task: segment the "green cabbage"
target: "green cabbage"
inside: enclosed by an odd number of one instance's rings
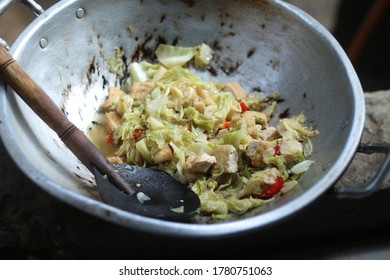
[[[130,76],[125,83],[125,90],[131,94],[131,87],[134,82],[152,84],[152,89],[144,99],[134,99],[129,95],[125,95],[114,108],[123,120],[114,133],[115,144],[119,147],[115,153],[127,163],[160,169],[166,172],[184,184],[188,184],[201,199],[201,214],[211,215],[215,219],[227,219],[232,215],[241,215],[254,208],[271,202],[273,199],[260,199],[259,195],[278,180],[283,179],[283,193],[297,185],[297,179],[311,167],[314,162],[305,158],[311,154],[313,147],[310,139],[318,135],[318,131],[305,126],[307,121],[303,114],[280,120],[276,127],[277,131],[273,140],[263,140],[256,131],[268,127],[266,120],[262,120],[261,126],[243,118],[240,103],[231,92],[225,90],[226,86],[222,84],[204,80],[182,67],[194,60],[194,66],[203,68],[211,63],[213,51],[209,46],[203,44],[190,48],[161,45],[156,49],[156,56],[161,64],[154,64],[144,61],[131,63],[128,68]],[[250,110],[263,112],[270,118],[276,107],[281,94],[266,96],[260,92],[254,92],[245,102]],[[204,174],[192,173],[190,169],[186,169],[186,161],[189,156],[206,154],[214,158],[218,162]],[[157,152],[168,147],[172,153],[171,160],[155,163],[154,156]],[[113,64],[112,71],[120,72],[125,67],[118,48],[115,58],[111,60]],[[236,151],[231,155],[221,156],[215,148],[221,145],[232,146]],[[217,165],[228,164],[233,160],[239,171],[229,174],[229,169],[217,168]],[[277,146],[284,143],[292,144],[284,149],[284,155],[277,151]],[[255,153],[247,148],[253,146]],[[254,140],[254,145],[248,145]]]
[[[213,129],[214,128],[212,120],[203,114],[199,113],[194,107],[189,107],[184,110],[184,115],[188,120],[193,121],[195,125],[199,126],[205,129],[206,131],[211,132]]]
[[[208,45],[203,43],[201,45],[193,47],[183,47],[161,44],[156,49],[155,53],[160,63],[167,68],[171,68],[177,66],[183,66],[193,60],[194,60],[194,66],[201,69],[207,67],[211,63],[213,56],[213,51]]]
[[[204,68],[210,64],[212,60],[213,56],[213,51],[208,45],[204,43],[197,47],[195,54],[194,59],[195,68]]]
[[[168,68],[170,68],[174,66],[182,66],[191,60],[194,56],[196,52],[196,47],[180,47],[168,45],[160,44],[156,50],[155,53],[158,59],[161,64]]]
[[[123,53],[121,49],[119,48],[114,48],[115,54],[115,56],[113,57],[109,57],[105,59],[108,63],[108,65],[110,72],[114,73],[120,78],[124,77],[125,73],[125,64],[123,60]]]
[[[241,150],[240,145],[246,141],[247,139],[247,133],[246,129],[247,129],[245,121],[239,120],[241,121],[238,121],[236,126],[222,137],[223,141],[224,144],[228,144],[232,145],[236,148],[237,152]]]

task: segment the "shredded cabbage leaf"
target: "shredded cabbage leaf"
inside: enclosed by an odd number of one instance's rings
[[[275,127],[270,127],[269,120],[282,96],[278,92],[269,97],[260,92],[247,92],[239,86],[208,81],[204,81],[184,67],[194,59],[194,68],[204,68],[210,65],[214,51],[208,45],[203,44],[193,47],[183,47],[160,45],[155,51],[160,64],[153,64],[147,61],[133,62],[129,65],[129,80],[120,92],[112,90],[106,102],[113,101],[102,109],[103,118],[110,118],[103,122],[111,125],[113,141],[117,151],[108,158],[112,161],[156,168],[164,171],[192,189],[201,199],[201,213],[212,217],[216,220],[225,220],[271,202],[278,195],[288,191],[298,184],[297,179],[313,165],[315,161],[307,159],[313,150],[311,139],[318,135],[319,131],[307,126],[307,120],[303,113],[287,118],[281,119]],[[119,72],[124,69],[117,48],[112,70]]]

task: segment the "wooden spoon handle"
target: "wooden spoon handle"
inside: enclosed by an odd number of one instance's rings
[[[63,113],[58,107],[39,85],[32,79],[19,63],[15,61],[9,53],[4,47],[0,46],[0,76],[26,103],[48,126],[54,130],[61,139],[83,164],[92,172],[95,165],[102,173],[107,175],[114,184],[120,189],[126,193],[131,195],[136,193],[108,161],[82,131],[77,128],[73,123],[69,121]]]

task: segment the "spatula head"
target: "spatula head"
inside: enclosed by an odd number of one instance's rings
[[[120,164],[116,164],[115,166],[119,172],[129,184],[136,188],[138,192],[133,195],[128,195],[119,190],[111,181],[94,166],[94,174],[98,190],[102,198],[106,203],[127,211],[144,216],[173,221],[184,222],[190,222],[195,215],[198,214],[200,203],[198,196],[189,188],[177,181],[165,172],[149,168]]]

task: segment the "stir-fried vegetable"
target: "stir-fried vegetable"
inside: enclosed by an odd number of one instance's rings
[[[108,138],[107,145],[117,145],[116,153],[110,157],[112,161],[157,168],[168,173],[179,181],[189,186],[199,195],[201,202],[201,212],[219,219],[226,219],[232,214],[242,214],[251,209],[272,201],[273,197],[290,189],[297,184],[298,177],[309,169],[313,161],[306,159],[312,151],[310,138],[315,137],[319,132],[306,126],[306,119],[303,113],[293,117],[281,119],[275,128],[269,125],[269,119],[280,96],[265,97],[262,93],[248,93],[236,82],[224,84],[204,80],[182,67],[193,60],[195,67],[206,67],[211,61],[213,52],[209,46],[203,44],[199,46],[187,48],[161,45],[156,49],[156,56],[162,64],[152,64],[146,61],[131,63],[130,68],[130,83],[124,89],[110,88],[108,100],[101,106],[103,116],[102,124],[106,127]]]

